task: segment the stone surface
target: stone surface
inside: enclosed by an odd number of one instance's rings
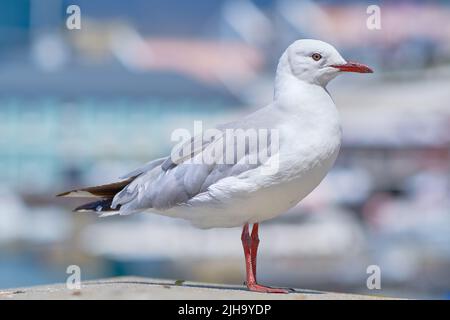
[[[68,290],[65,284],[60,284],[21,288],[0,290],[0,299],[216,299],[220,300],[227,299],[282,299],[305,300],[321,300],[348,299],[353,300],[358,299],[386,299],[386,297],[337,293],[300,289],[295,289],[295,292],[288,294],[266,294],[250,292],[243,286],[239,286],[176,281],[134,277],[119,277],[116,278],[82,282],[80,290]]]

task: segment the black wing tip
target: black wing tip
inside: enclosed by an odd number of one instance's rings
[[[87,203],[75,208],[73,211],[76,212],[104,212],[117,211],[120,209],[120,205],[115,208],[111,208],[112,200],[113,199],[102,199],[104,200],[100,200]]]
[[[65,191],[67,192],[63,192],[55,195],[55,197],[63,197],[68,195],[72,192],[74,191]]]

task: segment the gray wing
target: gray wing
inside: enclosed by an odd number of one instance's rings
[[[254,120],[245,118],[240,121],[228,123],[217,128],[220,132],[212,139],[205,139],[201,136],[195,137],[180,147],[176,152],[182,154],[175,159],[171,157],[161,158],[150,162],[125,176],[126,177],[140,175],[113,198],[112,208],[120,207],[120,211],[124,214],[145,209],[153,208],[163,210],[186,202],[193,197],[204,192],[213,184],[224,178],[238,175],[248,170],[254,169],[261,165],[257,158],[258,152],[265,152],[269,157],[271,140],[270,130],[265,144],[245,145],[245,152],[234,152],[234,157],[231,162],[225,161],[222,152],[227,152],[230,147],[237,148],[235,140],[231,141],[226,133],[228,129],[248,129],[257,127]],[[275,123],[277,119],[271,118],[271,126]],[[264,123],[258,122],[260,128],[263,128]],[[207,163],[203,160],[207,154]],[[184,149],[189,151],[180,152]]]

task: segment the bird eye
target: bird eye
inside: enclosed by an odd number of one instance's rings
[[[312,60],[318,61],[323,57],[318,53],[313,53],[311,57],[314,59]]]

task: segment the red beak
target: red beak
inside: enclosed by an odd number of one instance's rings
[[[348,72],[367,73],[373,73],[373,70],[367,66],[359,63],[353,62],[348,62],[345,64],[337,65],[333,65],[331,66],[338,69],[341,71]]]

